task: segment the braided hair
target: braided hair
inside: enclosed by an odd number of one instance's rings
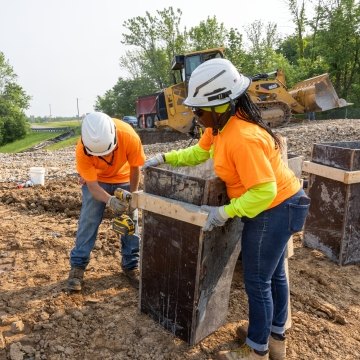
[[[259,107],[253,102],[247,92],[245,92],[236,100],[235,104],[236,116],[248,122],[256,124],[268,132],[273,138],[275,142],[275,147],[281,149],[282,145],[280,138],[275,134],[267,124],[263,121]]]

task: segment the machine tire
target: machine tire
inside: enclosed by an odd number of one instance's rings
[[[154,119],[153,115],[147,115],[146,120],[146,128],[153,128],[154,126]]]
[[[145,124],[143,123],[142,118],[143,116],[142,115],[138,117],[138,128],[142,129],[145,128]]]

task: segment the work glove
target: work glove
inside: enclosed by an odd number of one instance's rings
[[[143,170],[149,167],[155,167],[160,165],[164,163],[165,163],[165,159],[163,154],[159,154],[145,161],[145,163],[142,168]]]
[[[126,211],[128,206],[127,202],[119,200],[119,199],[114,196],[111,196],[108,201],[106,205],[116,214],[125,212]]]
[[[219,226],[219,227],[224,225],[230,216],[225,212],[224,207],[225,206],[217,207],[209,206],[205,205],[201,205],[201,210],[203,210],[209,213],[206,223],[203,227],[203,231],[211,231],[214,227]]]

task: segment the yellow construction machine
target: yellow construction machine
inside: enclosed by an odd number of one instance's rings
[[[138,97],[136,104],[136,113],[138,120],[138,125],[140,128],[165,127],[169,127],[183,133],[187,133],[191,132],[195,120],[192,112],[190,108],[183,105],[183,102],[187,95],[187,88],[188,82],[193,71],[202,63],[212,58],[223,57],[223,48],[216,48],[174,56],[171,68],[174,76],[174,85],[164,89],[162,91],[149,95]]]
[[[315,112],[320,112],[348,105],[345,100],[339,98],[327,74],[320,75],[300,82],[290,89],[287,89],[283,71],[279,69],[271,73],[258,74],[252,77],[252,83],[247,91],[251,98],[260,108],[264,120],[273,128],[287,124],[291,119],[293,114],[301,114]],[[215,48],[175,56],[171,68],[174,73],[174,85],[164,89],[154,94],[138,97],[136,105],[139,128],[168,127],[184,133],[192,133],[196,120],[190,108],[184,106],[183,102],[187,95],[187,87],[190,76],[197,66],[210,59],[224,56],[224,48]]]
[[[339,98],[329,78],[328,74],[323,74],[300,82],[294,85],[291,89],[287,89],[285,80],[285,76],[282,70],[278,70],[271,73],[259,74],[252,77],[252,81],[248,91],[251,98],[260,108],[264,120],[272,127],[277,127],[287,124],[291,119],[292,114],[300,114],[316,112],[320,112],[348,105],[345,100]]]

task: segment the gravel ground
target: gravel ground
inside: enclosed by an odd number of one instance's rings
[[[40,150],[35,152],[12,154],[0,154],[1,167],[0,182],[23,182],[28,179],[30,167],[46,167],[46,179],[54,179],[68,175],[76,175],[75,160],[75,152],[74,147],[69,147],[64,149],[56,151],[52,151]],[[359,140],[360,134],[360,120],[342,120],[315,121],[292,125],[276,130],[276,131],[287,138],[288,152],[297,155],[303,155],[305,160],[310,160],[313,143]],[[150,145],[144,145],[144,149],[147,157],[174,149],[186,148],[190,143],[195,145],[196,141],[188,140],[182,140],[169,143],[157,143]]]

